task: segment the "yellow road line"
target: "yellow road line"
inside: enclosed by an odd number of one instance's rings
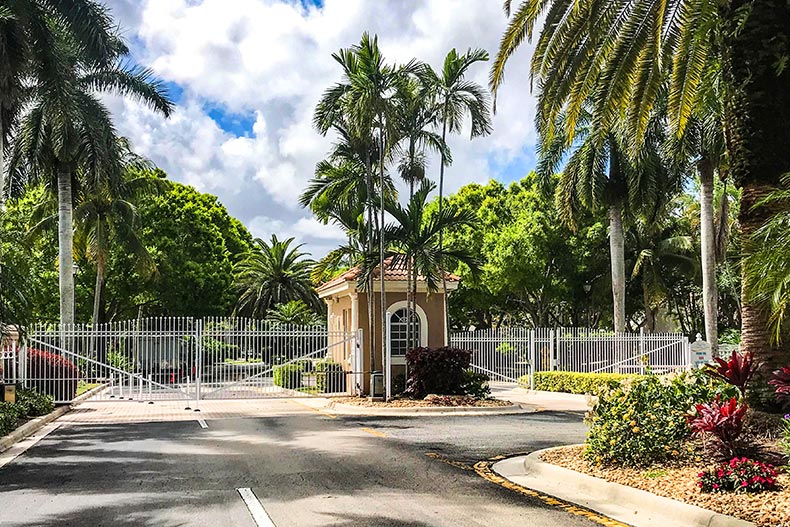
[[[334,419],[338,417],[335,415],[318,409],[306,404],[294,399],[286,399],[289,401],[300,405],[312,411]]]
[[[505,456],[497,456],[489,460],[477,462],[472,466],[462,462],[449,459],[435,452],[426,452],[426,456],[463,470],[472,471],[488,481],[510,490],[529,497],[535,498],[550,506],[563,510],[574,515],[581,516],[606,527],[629,527],[628,525],[565,501],[540,493],[517,484],[495,473],[491,468],[494,462],[505,458]]]
[[[386,434],[382,432],[372,429],[373,428],[362,427],[361,430],[369,434],[379,437],[386,437]]]

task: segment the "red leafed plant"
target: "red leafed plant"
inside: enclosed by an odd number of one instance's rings
[[[709,403],[701,404],[696,404],[696,414],[689,417],[689,424],[694,434],[699,437],[713,437],[713,446],[723,457],[732,457],[738,454],[743,450],[739,440],[744,430],[744,421],[748,408],[747,404],[740,404],[735,397],[722,404],[721,398],[717,398]]]
[[[773,372],[773,377],[768,383],[775,388],[777,399],[790,402],[790,366],[786,366]]]
[[[743,354],[733,351],[731,357],[726,361],[718,357],[714,358],[716,364],[711,364],[706,367],[707,373],[712,376],[721,379],[734,386],[744,395],[748,384],[756,372],[758,365],[754,361],[752,353],[748,352]]]
[[[698,474],[699,479],[698,484],[702,492],[710,493],[723,492],[750,493],[775,490],[777,488],[776,481],[778,475],[776,470],[772,465],[743,457],[736,457],[727,462]]]

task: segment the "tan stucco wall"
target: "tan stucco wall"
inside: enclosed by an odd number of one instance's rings
[[[351,328],[352,313],[351,293],[346,293],[333,297],[326,298],[327,302],[329,327],[330,331],[342,331],[343,310],[348,310],[349,332],[361,328],[363,342],[362,353],[364,365],[364,390],[368,392],[370,371],[380,371],[383,367],[382,362],[383,358],[381,342],[381,316],[380,293],[373,293],[374,305],[373,309],[375,330],[372,340],[368,328],[368,312],[367,293],[357,293],[357,304],[358,312],[357,316],[358,328]],[[424,310],[428,323],[428,347],[438,347],[444,345],[444,308],[441,293],[417,293],[417,304]],[[345,347],[335,346],[332,350],[332,357],[335,362],[341,362],[348,364],[347,360],[351,351]],[[388,308],[394,304],[406,300],[406,293],[387,291],[386,296],[386,303]],[[375,359],[371,368],[371,343],[375,350]],[[393,366],[393,375],[403,371],[403,367]],[[348,386],[352,387],[353,383],[349,381]]]

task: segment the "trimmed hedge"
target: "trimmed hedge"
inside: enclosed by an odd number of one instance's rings
[[[319,392],[324,393],[337,393],[346,391],[346,375],[342,364],[336,362],[325,360],[327,361],[319,361],[315,364],[316,378],[316,386]]]
[[[302,378],[302,374],[305,370],[305,364],[302,362],[296,362],[274,367],[273,372],[273,381],[276,386],[291,389],[297,389],[301,387]]]
[[[404,396],[415,398],[424,398],[427,394],[448,395],[465,395],[465,388],[469,379],[466,373],[470,366],[472,352],[452,347],[426,348],[420,348],[409,350],[406,355],[408,375]]]
[[[618,387],[623,380],[644,378],[646,376],[635,374],[600,373],[586,373],[555,371],[535,372],[535,389],[542,391],[560,392],[576,394],[597,393],[603,388],[612,389]],[[529,387],[529,378],[526,374],[519,379],[519,384]]]

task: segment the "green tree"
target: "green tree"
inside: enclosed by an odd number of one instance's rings
[[[187,185],[171,182],[169,190],[156,194],[146,193],[138,197],[137,210],[139,219],[137,235],[151,256],[156,269],[156,274],[140,273],[138,259],[119,244],[112,247],[108,264],[106,291],[108,318],[133,318],[139,316],[225,316],[231,313],[236,300],[232,275],[233,264],[250,250],[252,238],[244,226],[229,214],[215,196],[201,193]]]
[[[29,178],[53,183],[58,195],[58,229],[60,308],[61,322],[67,324],[74,323],[73,237],[74,233],[73,215],[74,187],[80,180],[117,177],[121,172],[120,154],[114,128],[108,111],[97,95],[103,92],[118,93],[140,101],[166,116],[172,111],[172,104],[149,70],[136,68],[128,69],[123,61],[127,48],[117,39],[102,60],[91,60],[81,55],[82,49],[65,35],[52,43],[61,60],[53,72],[48,72],[49,77],[40,76],[30,88],[28,110],[20,122],[12,162],[13,169],[27,169]]]
[[[488,53],[481,49],[470,50],[460,55],[454,47],[446,56],[440,73],[427,66],[423,67],[422,80],[434,93],[436,108],[438,115],[437,121],[441,127],[441,141],[445,144],[447,132],[460,134],[468,115],[471,127],[471,138],[488,135],[492,132],[489,95],[482,86],[465,78],[470,67],[476,63],[489,60]],[[445,150],[440,151],[441,155],[439,182],[439,214],[441,215],[444,187],[444,175],[445,167],[451,160],[446,154]],[[446,280],[442,277],[443,294],[447,296]],[[440,233],[440,246],[443,241],[443,233]],[[445,326],[449,332],[449,317]]]
[[[321,307],[311,279],[311,271],[314,264],[312,260],[305,258],[308,254],[300,251],[301,245],[291,247],[294,237],[279,241],[276,235],[272,235],[270,243],[255,238],[252,250],[234,266],[234,282],[239,295],[236,312],[255,317],[265,317],[269,311],[277,305],[298,299],[318,311]]]

